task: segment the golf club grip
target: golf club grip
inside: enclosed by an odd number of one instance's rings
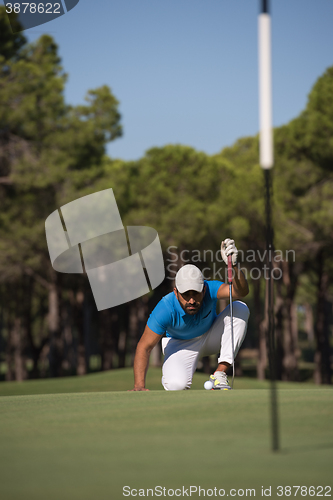
[[[229,255],[228,258],[228,283],[232,283],[232,277],[233,279],[232,272],[232,255]]]

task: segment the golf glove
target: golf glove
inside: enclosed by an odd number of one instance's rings
[[[221,244],[221,251],[222,257],[227,266],[228,264],[228,256],[232,254],[232,264],[234,267],[237,263],[238,251],[233,240],[226,238]]]

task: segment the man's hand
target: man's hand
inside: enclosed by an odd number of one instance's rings
[[[222,257],[226,265],[228,265],[228,256],[232,254],[232,264],[234,267],[237,263],[238,251],[235,245],[235,241],[228,238],[221,242],[221,251]]]
[[[149,361],[150,354],[152,350],[162,337],[162,335],[157,334],[154,332],[146,325],[144,332],[137,346],[134,362],[134,387],[131,391],[149,391],[145,387],[145,382],[146,374],[148,369]]]

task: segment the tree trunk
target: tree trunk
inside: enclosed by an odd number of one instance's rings
[[[74,305],[76,314],[75,314],[77,330],[78,334],[77,355],[77,361],[76,372],[78,376],[86,375],[87,371],[86,358],[85,346],[84,325],[83,312],[84,294],[82,290],[79,290],[76,295],[76,300]]]
[[[27,276],[24,297],[24,305],[23,322],[23,326],[29,346],[29,350],[32,356],[33,366],[29,377],[35,379],[40,377],[39,369],[39,365],[38,367],[41,352],[44,346],[48,342],[48,338],[41,339],[40,345],[38,347],[33,337],[32,327],[33,323],[32,314],[32,298],[34,294],[34,280],[29,276]]]
[[[21,318],[15,318],[14,321],[13,328],[11,336],[12,336],[12,342],[14,358],[14,363],[15,381],[24,381],[27,377],[27,372],[25,364],[25,358],[23,353],[24,349],[22,334],[21,322]]]
[[[24,303],[23,319],[24,321],[24,330],[26,335],[33,361],[33,366],[31,374],[31,378],[46,377],[48,367],[50,367],[50,362],[49,358],[51,337],[53,325],[57,323],[55,316],[57,298],[51,298],[51,286],[49,282],[41,276],[34,272],[32,268],[26,267],[24,271],[26,280],[24,297],[22,302]],[[41,321],[40,334],[40,343],[37,347],[32,331],[33,320],[32,315],[32,299],[34,292],[34,285],[36,282],[48,291],[48,313],[46,317],[47,329],[47,336],[45,336],[44,329],[44,321]],[[39,295],[40,303],[39,316],[44,318],[45,312],[43,296]],[[56,274],[52,271],[52,278],[56,287]]]
[[[115,314],[108,309],[99,312],[99,319],[101,339],[101,350],[102,366],[102,370],[110,370],[114,368],[114,341],[112,333],[112,323],[116,322]]]
[[[48,305],[49,309],[48,314],[48,327],[50,343],[49,360],[49,371],[51,377],[57,377],[63,375],[62,366],[64,346],[60,325],[59,296],[59,292],[57,278],[57,274],[53,273],[53,279],[49,286],[48,293]]]
[[[294,305],[289,299],[286,299],[286,303],[284,308],[285,312],[285,316],[283,324],[284,326],[284,334],[283,338],[284,344],[283,371],[282,376],[282,380],[293,381],[299,380],[298,364],[297,359],[297,349],[295,339],[295,334],[293,330],[292,323],[292,312]]]
[[[83,326],[84,336],[85,352],[86,368],[89,372],[90,364],[90,360],[92,352],[93,339],[92,332],[96,330],[92,327],[93,310],[96,310],[95,302],[92,296],[91,289],[87,286],[84,293],[85,295],[85,300],[83,306]]]
[[[136,307],[131,307],[129,313],[129,326],[130,346],[131,362],[131,366],[133,366],[136,349],[137,344],[143,332],[139,332],[139,323],[138,312]]]
[[[8,296],[13,298],[13,302],[9,301],[8,319],[7,328],[8,335],[7,339],[6,356],[7,367],[6,380],[24,381],[27,377],[25,350],[26,346],[25,341],[24,329],[22,327],[22,322],[21,318],[22,312],[22,301],[19,294],[22,293],[22,282],[20,281],[13,284],[12,287],[8,287]]]
[[[315,332],[316,341],[315,366],[314,378],[316,384],[332,384],[332,372],[330,362],[329,324],[327,310],[327,297],[329,281],[328,273],[325,270],[325,263],[324,252],[322,249],[318,256],[318,262],[319,266],[318,271],[317,308]]]
[[[75,315],[75,308],[73,304],[74,300],[73,299],[74,295],[71,289],[70,294],[70,302],[61,305],[61,324],[64,349],[63,354],[62,368],[66,374],[68,372],[71,374],[76,373],[77,365],[77,346],[74,340],[73,331],[73,318]]]
[[[5,379],[7,381],[11,381],[15,380],[14,365],[13,360],[12,337],[12,323],[11,312],[10,307],[7,311],[6,326],[7,333],[6,352],[5,357],[7,368]],[[11,296],[8,292],[8,288],[7,290],[8,296]]]
[[[304,304],[305,310],[305,321],[304,328],[306,333],[308,337],[308,340],[311,344],[314,340],[314,327],[313,310],[311,304],[307,303]]]
[[[281,283],[277,283],[276,289],[275,308],[275,329],[276,351],[276,376],[277,380],[282,380],[283,370],[284,349],[283,342],[283,331],[284,309],[284,303],[281,290]]]
[[[257,377],[260,381],[265,379],[265,372],[267,365],[267,355],[266,338],[266,334],[268,327],[268,282],[266,279],[265,294],[265,302],[264,317],[265,318],[261,319],[260,289],[259,280],[256,279],[254,287],[255,315],[255,323],[257,328],[258,334],[258,350],[257,373]]]
[[[148,311],[153,309],[149,307],[148,296],[144,296],[139,299],[135,302],[135,307],[131,307],[129,315],[129,330],[130,346],[131,362],[131,366],[133,366],[136,349],[136,347],[143,333],[148,317]]]
[[[128,334],[129,328],[129,312],[132,307],[134,307],[139,299],[133,303],[129,304],[124,304],[119,306],[118,319],[119,317],[118,326],[118,336],[116,339],[116,347],[118,362],[118,368],[124,368],[126,363],[127,341]]]
[[[299,380],[298,361],[298,357],[299,353],[298,348],[298,335],[297,322],[295,321],[296,307],[294,300],[297,287],[299,273],[296,273],[294,263],[283,261],[282,263],[283,275],[283,281],[285,288],[285,295],[283,298],[283,349],[284,351],[283,362],[282,380],[292,381]]]

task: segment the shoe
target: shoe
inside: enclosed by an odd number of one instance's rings
[[[221,371],[217,371],[212,375],[211,375],[209,380],[213,382],[213,390],[231,390],[226,373]]]

